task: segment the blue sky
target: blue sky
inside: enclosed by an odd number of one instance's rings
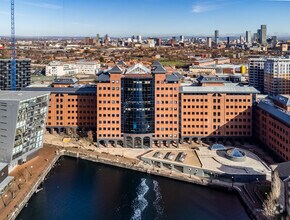
[[[102,36],[107,33],[111,36],[123,36],[140,35],[144,36],[175,35],[212,35],[215,29],[220,30],[220,35],[238,34],[243,33],[247,30],[254,32],[259,28],[261,24],[267,24],[268,28],[268,34],[282,36],[286,35],[290,36],[290,0],[15,0],[16,16],[16,35],[27,36],[94,36],[98,33]],[[8,35],[10,32],[10,0],[0,0],[0,35]]]

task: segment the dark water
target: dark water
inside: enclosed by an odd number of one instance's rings
[[[128,170],[95,163],[73,158],[64,157],[59,160],[60,165],[53,169],[44,184],[44,189],[33,196],[29,202],[27,207],[23,209],[17,219],[30,220],[47,220],[106,219],[176,219],[196,219],[200,220],[217,219],[227,219],[232,220],[249,219],[245,211],[238,198],[233,194],[228,193],[177,181],[145,174]]]

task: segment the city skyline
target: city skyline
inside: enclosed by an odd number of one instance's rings
[[[95,36],[98,32],[101,36],[108,34],[111,36],[121,37],[135,35],[149,36],[168,35],[175,35],[179,34],[191,36],[214,36],[214,30],[219,30],[221,36],[233,35],[243,33],[248,30],[254,33],[261,24],[266,24],[268,28],[268,35],[277,35],[281,37],[290,35],[290,30],[285,30],[282,22],[290,19],[287,6],[290,6],[290,1],[280,0],[274,0],[234,1],[224,0],[192,1],[186,0],[181,3],[171,0],[167,1],[163,0],[143,0],[136,3],[131,0],[121,1],[101,1],[95,2],[91,0],[87,1],[86,4],[79,0],[70,1],[66,0],[39,1],[33,0],[15,2],[16,22],[16,35],[21,36]],[[10,33],[10,0],[0,0],[1,7],[0,14],[0,18],[2,22],[0,29],[0,35],[4,35],[8,36]],[[271,14],[271,16],[264,16]]]

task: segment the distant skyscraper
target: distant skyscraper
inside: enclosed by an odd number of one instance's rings
[[[241,44],[244,43],[244,37],[242,36],[240,36],[240,42]]]
[[[260,44],[265,45],[267,44],[267,29],[266,25],[261,25],[260,34]]]
[[[261,29],[258,29],[257,32],[257,38],[258,36],[257,42],[260,43],[261,43]]]
[[[230,43],[230,37],[227,37],[227,45],[231,44]]]
[[[258,38],[258,33],[254,33],[253,38],[253,40],[256,44],[258,42],[259,36]]]
[[[110,38],[108,34],[106,34],[105,37],[104,41],[105,45],[108,45],[110,41]]]
[[[276,47],[277,43],[278,43],[278,39],[277,36],[272,36],[271,39],[272,47]]]
[[[218,44],[219,42],[219,30],[215,30],[215,43]]]
[[[246,31],[246,43],[250,44],[251,42],[252,44],[252,40],[251,31]]]
[[[141,35],[137,35],[137,40],[140,44],[142,42],[142,38]]]
[[[182,34],[180,37],[180,41],[183,42],[184,42],[184,36]]]
[[[210,48],[212,47],[212,38],[211,37],[207,37],[207,47]]]

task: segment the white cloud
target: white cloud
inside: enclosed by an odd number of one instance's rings
[[[41,8],[50,9],[58,10],[63,8],[62,6],[48,3],[36,3],[32,2],[22,1],[22,3],[23,3],[30,6],[37,7]]]
[[[193,5],[192,10],[193,13],[201,13],[205,12],[212,11],[218,8],[218,5],[210,4],[206,3],[204,4],[197,4]]]

